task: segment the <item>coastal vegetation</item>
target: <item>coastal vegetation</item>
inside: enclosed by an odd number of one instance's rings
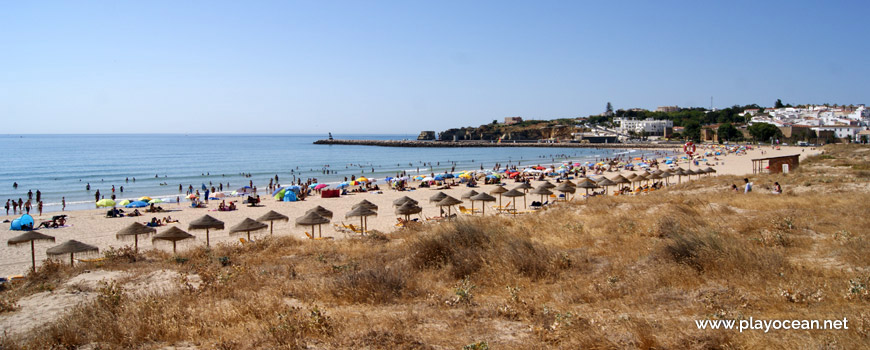
[[[16,303],[33,294],[65,288],[65,281],[88,270],[124,271],[140,276],[172,273],[174,288],[150,292],[124,280],[106,281],[95,288],[75,287],[95,296],[45,326],[23,335],[0,337],[0,349],[52,348],[135,349],[185,348],[190,349],[324,348],[401,349],[677,348],[700,349],[775,348],[867,348],[870,344],[870,222],[863,204],[870,200],[870,148],[854,145],[828,145],[823,155],[809,158],[794,173],[753,175],[754,191],[746,195],[728,190],[743,177],[719,175],[677,185],[647,195],[594,198],[519,217],[462,217],[455,221],[336,241],[303,241],[278,235],[247,244],[221,244],[208,249],[201,247],[175,254],[158,251],[109,250],[105,262],[74,267],[48,262],[24,281],[0,293],[0,313],[14,312]],[[782,330],[774,331],[698,330],[694,320],[749,319],[848,319],[849,330]],[[774,181],[783,185],[783,195],[769,194]]]

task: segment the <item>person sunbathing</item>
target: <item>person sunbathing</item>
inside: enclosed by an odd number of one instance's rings
[[[150,222],[146,222],[145,225],[149,227],[157,227],[162,226],[162,223],[155,217],[153,217]]]
[[[176,219],[174,220],[170,217],[172,216],[167,216],[162,219],[162,222],[166,224],[171,223],[177,223],[180,221]]]
[[[227,210],[230,211],[238,210],[237,209],[235,205],[234,202],[231,202],[229,205]]]
[[[138,209],[134,209],[134,211],[129,214],[126,215],[132,217],[140,216],[142,215],[141,212],[138,211]]]

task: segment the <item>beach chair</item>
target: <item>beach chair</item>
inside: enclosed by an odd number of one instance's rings
[[[512,203],[512,201],[508,201],[505,205],[501,206],[495,205],[492,206],[493,209],[498,210],[504,209],[509,207]]]
[[[463,214],[472,215],[479,211],[477,210],[475,210],[473,211],[463,206],[458,206],[460,212]]]
[[[313,240],[331,240],[335,238],[331,237],[315,237],[311,234],[306,231],[306,232],[303,233],[310,239]]]

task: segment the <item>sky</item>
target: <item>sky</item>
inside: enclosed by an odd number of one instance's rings
[[[777,97],[787,103],[866,103],[870,73],[867,17],[869,1],[237,1],[7,1],[0,3],[0,133],[364,133],[415,134],[421,131],[485,124],[511,116],[536,119],[586,116],[603,112],[607,101],[617,108],[648,108],[667,105],[710,107],[722,108],[737,104],[772,106]]]

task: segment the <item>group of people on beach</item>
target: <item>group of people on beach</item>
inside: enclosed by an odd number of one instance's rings
[[[30,189],[27,194],[29,198],[25,201],[19,197],[17,201],[13,199],[7,199],[4,208],[8,216],[11,208],[13,215],[22,214],[30,214],[33,207],[34,198],[34,192]],[[41,191],[37,190],[35,194],[36,198],[35,199],[37,211],[41,217],[43,210],[43,204]],[[65,210],[65,198],[62,204]],[[14,183],[14,187],[17,188],[17,183]]]

